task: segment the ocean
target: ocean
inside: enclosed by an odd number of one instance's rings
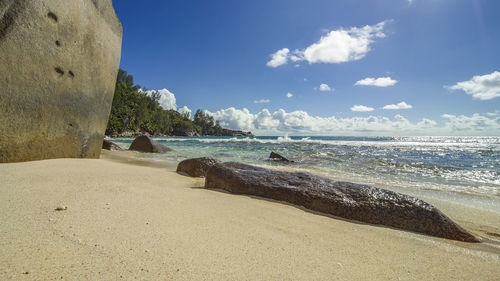
[[[500,212],[500,137],[348,137],[326,136],[263,136],[259,137],[177,137],[153,138],[157,141],[176,150],[165,154],[138,153],[136,157],[180,161],[190,158],[201,157],[212,157],[224,161],[236,161],[276,169],[292,171],[305,171],[338,180],[373,185],[419,197],[429,197],[457,202],[493,211]],[[295,162],[290,164],[267,160],[272,151],[280,154]],[[134,138],[116,138],[111,140],[124,148],[128,148]]]

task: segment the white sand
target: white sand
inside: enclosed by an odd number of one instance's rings
[[[100,160],[76,159],[61,159],[9,164],[0,164],[0,280],[120,280],[298,280],[500,280],[500,238],[494,235],[500,232],[500,214],[480,211],[459,210],[452,204],[436,205],[472,232],[488,239],[486,243],[472,244],[431,237],[387,228],[351,222],[309,212],[294,206],[262,199],[202,189],[204,181],[175,174],[175,163],[139,161],[128,158],[131,152],[121,153],[105,152]],[[68,210],[54,211],[56,207],[68,205]]]

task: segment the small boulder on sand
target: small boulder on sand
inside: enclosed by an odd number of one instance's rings
[[[108,140],[105,139],[103,140],[102,149],[113,151],[122,151],[125,150],[121,148],[121,147],[114,143]]]
[[[186,174],[192,177],[205,177],[206,172],[214,165],[221,162],[219,160],[212,158],[203,157],[199,158],[187,159],[180,162],[177,167],[177,172]]]
[[[173,151],[174,150],[166,146],[151,139],[150,137],[146,136],[138,136],[132,143],[129,149],[132,150],[143,152],[156,153],[163,153],[171,151]]]

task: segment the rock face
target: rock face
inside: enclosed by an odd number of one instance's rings
[[[0,0],[0,162],[14,162],[63,157],[76,158],[99,158],[104,134],[111,106],[121,53],[122,27],[114,11],[111,0],[74,0],[70,1],[50,0]]]
[[[121,147],[114,143],[108,140],[104,139],[103,142],[102,149],[104,149],[112,151],[122,151],[125,150],[121,148]]]
[[[243,194],[254,195],[292,203],[312,210],[366,223],[383,225],[450,239],[468,242],[479,242],[476,238],[455,223],[433,206],[419,199],[398,193],[370,186],[332,180],[307,173],[275,171],[234,162],[215,164],[207,173],[205,187],[221,189],[237,194]]]
[[[196,130],[192,129],[190,130],[186,130],[185,132],[185,136],[193,137],[194,136],[200,136],[200,135]]]
[[[273,152],[271,152],[269,158],[271,160],[283,162],[295,162],[288,159],[277,153]]]
[[[150,137],[146,136],[141,136],[139,137],[138,137],[134,140],[129,148],[130,150],[134,150],[142,152],[157,153],[162,153],[172,151],[174,150],[170,148],[151,139]]]
[[[191,128],[188,128],[184,127],[182,128],[175,128],[173,132],[173,135],[176,136],[188,136],[190,137],[195,136],[199,136],[199,134],[195,129]]]
[[[220,162],[219,160],[212,158],[203,157],[201,158],[186,159],[180,162],[177,167],[177,172],[186,174],[192,177],[205,177],[206,173],[211,167]]]
[[[248,137],[255,136],[250,132],[246,132],[238,130],[222,129],[222,131],[218,134],[215,135],[220,136],[243,136]]]

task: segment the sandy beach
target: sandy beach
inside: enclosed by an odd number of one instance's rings
[[[132,152],[103,152],[100,159],[59,159],[7,164],[0,164],[0,280],[258,280],[500,280],[500,214],[437,201],[431,202],[466,229],[484,239],[484,243],[472,244],[448,240],[382,227],[352,222],[315,213],[285,203],[203,189],[204,180],[180,175],[175,172],[176,163],[132,159]],[[67,210],[56,211],[57,206]]]

